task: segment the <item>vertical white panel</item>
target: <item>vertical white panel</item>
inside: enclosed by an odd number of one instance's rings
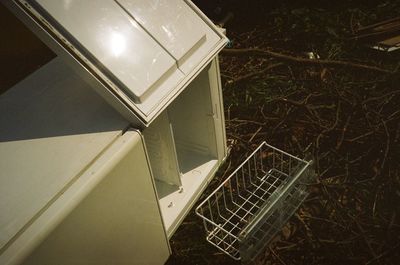
[[[138,132],[128,131],[99,159],[101,163],[96,163],[81,177],[85,179],[91,175],[94,179],[103,174],[102,180],[54,230],[25,261],[23,265],[34,264],[47,265],[92,264],[107,265],[112,264],[159,265],[165,263],[170,253],[159,207],[142,140]],[[84,190],[86,186],[82,186],[77,190]],[[69,196],[68,190],[65,196]]]
[[[222,87],[220,77],[220,73],[218,57],[215,57],[210,64],[208,71],[211,101],[213,111],[214,124],[216,141],[218,158],[219,160],[223,160],[227,156],[227,151],[225,125],[224,109],[222,91]]]
[[[144,136],[153,174],[156,179],[172,185],[181,186],[181,183],[174,138],[172,128],[169,120],[167,111],[163,111],[154,122],[142,132]]]

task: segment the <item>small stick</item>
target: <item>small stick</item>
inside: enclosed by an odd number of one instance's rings
[[[244,125],[248,125],[250,123],[257,125],[261,125],[262,126],[266,124],[261,122],[251,120],[237,119],[236,118],[234,119],[227,120],[227,122],[234,123],[244,123]]]
[[[387,122],[382,121],[384,129],[385,129],[386,137],[387,137],[386,142],[385,152],[384,155],[381,165],[381,170],[383,170],[384,166],[385,165],[390,146],[390,137],[386,123]]]
[[[400,90],[394,90],[396,91],[392,91],[383,95],[376,97],[371,97],[367,99],[362,102],[362,105],[364,105],[370,102],[380,100],[389,96],[394,95],[398,93],[400,93]]]
[[[351,114],[347,119],[345,124],[342,130],[341,135],[338,142],[337,141],[336,150],[339,150],[343,142],[345,133],[346,132],[348,127],[350,123],[351,118]]]
[[[334,124],[330,127],[327,128],[321,132],[318,136],[316,140],[316,144],[317,148],[319,148],[320,138],[321,140],[322,136],[330,132],[334,129],[335,129],[337,125],[339,122],[339,116],[341,108],[341,104],[340,100],[337,106],[336,115],[336,116]]]
[[[282,265],[286,265],[286,263],[276,254],[272,248],[273,247],[269,247],[270,250],[274,257],[278,259],[278,260]]]
[[[361,235],[363,238],[365,242],[373,257],[373,259],[377,259],[377,256],[366,235],[365,236],[365,232],[356,218],[352,219],[354,220],[357,226],[361,233]]]
[[[262,127],[261,125],[257,130],[252,136],[249,140],[249,142],[253,142],[252,141],[257,134],[261,131]]]
[[[334,225],[338,226],[344,229],[347,228],[342,225],[338,223],[328,219],[317,217],[310,216],[306,215],[302,215],[303,218],[316,220],[325,222],[330,223]]]
[[[257,76],[261,75],[272,69],[284,65],[281,63],[277,63],[267,66],[266,68],[259,71],[250,73],[233,79],[234,80],[230,80],[229,84],[242,82],[251,78]]]
[[[393,247],[383,252],[366,263],[364,264],[367,265],[368,265],[381,258],[385,256],[400,246],[400,243],[397,244]]]
[[[374,131],[369,131],[371,132],[368,132],[359,136],[346,140],[349,142],[354,142],[362,138],[366,137],[375,133]]]

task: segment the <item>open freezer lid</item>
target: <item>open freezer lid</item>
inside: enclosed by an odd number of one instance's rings
[[[226,39],[215,27],[190,1],[180,0],[99,0],[95,1],[81,0],[13,0],[14,8],[19,9],[17,14],[27,16],[23,21],[57,53],[67,59],[73,58],[72,66],[76,70],[90,75],[97,83],[95,87],[101,95],[118,109],[132,114],[131,122],[147,125],[155,118],[215,56],[218,51],[225,45]]]

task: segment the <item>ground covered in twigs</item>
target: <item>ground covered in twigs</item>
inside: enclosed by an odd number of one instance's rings
[[[375,51],[356,41],[352,36],[357,27],[400,16],[400,1],[380,1],[365,3],[360,1],[271,1],[217,1],[213,3],[195,2],[211,16],[220,19],[224,12],[232,11],[235,18],[226,24],[231,46],[223,51],[220,58],[224,98],[227,135],[232,147],[231,154],[215,179],[208,193],[253,150],[264,140],[299,157],[309,155],[313,158],[316,175],[315,183],[310,186],[311,193],[305,202],[254,264],[399,264],[400,260],[400,73],[397,68],[400,62],[400,52],[387,53]],[[168,264],[237,264],[233,261],[206,242],[201,220],[192,211],[171,240],[173,255]]]

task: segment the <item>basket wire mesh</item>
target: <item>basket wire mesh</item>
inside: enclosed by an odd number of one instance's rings
[[[311,162],[300,159],[268,144],[264,141],[243,163],[196,208],[196,214],[202,218],[207,235],[207,241],[236,260],[246,261],[254,258],[283,226],[304,200],[308,194],[306,188],[313,176],[312,170],[310,168]]]

